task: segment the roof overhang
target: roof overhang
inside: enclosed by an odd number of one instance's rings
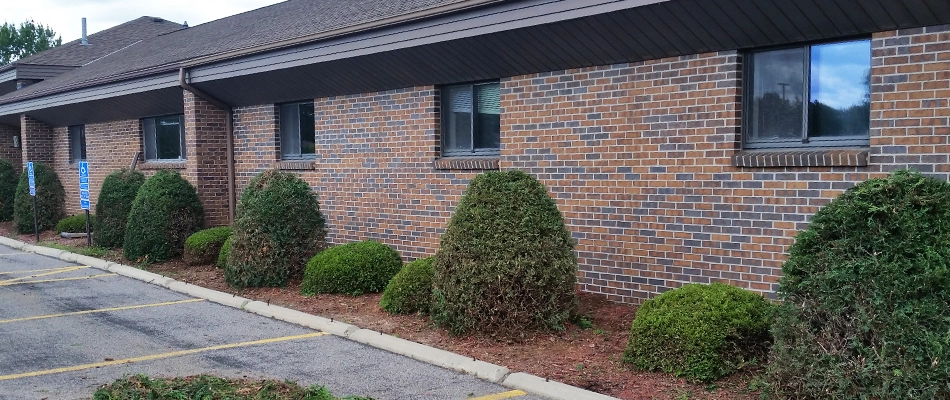
[[[189,67],[189,83],[231,105],[251,105],[416,86],[488,79],[590,66],[606,65],[725,50],[733,50],[864,35],[877,32],[950,23],[950,2],[943,0],[526,0],[493,3],[484,7],[311,43]],[[154,75],[60,93],[0,106],[0,116],[14,113],[49,114],[38,110],[54,108],[63,111],[75,104],[177,87],[177,65],[152,69]]]

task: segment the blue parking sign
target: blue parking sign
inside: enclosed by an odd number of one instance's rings
[[[28,162],[27,164],[28,178],[30,194],[32,196],[36,196],[36,194],[34,168],[33,162]]]
[[[78,166],[79,178],[79,189],[80,205],[83,210],[90,210],[89,176],[89,169],[88,162],[84,161],[80,161]]]

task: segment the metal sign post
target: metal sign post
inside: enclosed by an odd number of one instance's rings
[[[32,198],[33,211],[34,221],[34,227],[36,242],[39,243],[40,239],[38,225],[37,207],[36,192],[35,182],[34,167],[33,162],[28,162],[27,165],[28,179],[30,194]]]
[[[86,231],[87,247],[91,247],[90,215],[89,175],[88,163],[82,160],[79,164],[79,182],[80,204],[82,209],[85,210],[86,224]]]

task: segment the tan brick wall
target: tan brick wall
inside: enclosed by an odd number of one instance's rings
[[[185,118],[186,167],[183,176],[196,187],[205,211],[205,225],[210,226],[222,226],[230,224],[228,191],[227,144],[227,130],[226,125],[228,114],[226,110],[219,109],[210,103],[200,99],[190,92],[183,91]]]
[[[22,170],[22,149],[13,147],[14,142],[13,141],[14,136],[19,135],[20,131],[19,127],[8,126],[0,124],[0,158],[11,162],[18,173]]]

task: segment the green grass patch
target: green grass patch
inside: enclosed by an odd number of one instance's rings
[[[100,387],[93,393],[93,400],[177,400],[181,399],[204,400],[373,400],[367,397],[338,397],[331,395],[326,388],[319,386],[303,387],[291,381],[236,379],[228,379],[207,375],[202,375],[180,378],[151,378],[145,375],[136,375],[120,379],[111,384]]]
[[[99,247],[82,247],[66,245],[54,242],[45,241],[38,244],[41,246],[48,247],[71,252],[91,257],[100,258],[104,257],[108,252],[110,250]]]

